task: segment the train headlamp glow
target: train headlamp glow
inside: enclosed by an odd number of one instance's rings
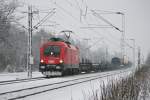
[[[63,63],[63,60],[58,61],[61,63]]]
[[[40,62],[43,63],[44,61],[42,58]]]

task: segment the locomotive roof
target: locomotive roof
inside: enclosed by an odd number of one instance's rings
[[[49,41],[45,43],[44,46],[47,45],[58,45],[63,46],[67,46],[67,44],[65,42],[61,41]]]
[[[72,44],[70,42],[64,39],[60,38],[53,37],[49,39],[49,41],[54,42],[64,42],[68,44]]]
[[[77,49],[77,47],[76,47],[69,42],[67,41],[62,40],[64,39],[58,38],[50,38],[47,42],[42,45],[42,47],[49,45],[63,46],[68,47],[73,49]]]
[[[55,46],[53,45],[57,46],[61,46],[69,48],[73,50],[77,50],[78,48],[76,46],[68,44],[64,42],[60,41],[55,42],[53,41],[49,41],[42,45],[42,47],[44,47],[50,45],[52,45]]]

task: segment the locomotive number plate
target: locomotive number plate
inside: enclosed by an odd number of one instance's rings
[[[48,60],[48,63],[54,63],[54,60]]]

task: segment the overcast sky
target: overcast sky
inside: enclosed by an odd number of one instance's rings
[[[82,38],[84,37],[88,38],[92,38],[99,37],[99,38],[104,37],[106,42],[109,47],[118,50],[119,45],[120,45],[119,41],[121,34],[121,33],[114,29],[99,29],[101,28],[95,29],[90,29],[90,30],[80,28],[87,26],[87,22],[89,24],[103,25],[107,25],[107,24],[92,15],[90,11],[92,9],[102,10],[109,11],[115,11],[113,12],[119,11],[124,12],[126,21],[125,22],[126,26],[125,28],[126,38],[133,38],[136,40],[136,44],[142,48],[142,52],[143,52],[145,56],[150,50],[150,44],[149,46],[150,40],[150,11],[150,0],[24,0],[20,1],[25,3],[27,5],[22,8],[27,10],[27,6],[28,4],[32,4],[35,8],[41,10],[53,8],[56,8],[56,14],[52,17],[50,19],[47,24],[52,24],[51,21],[56,21],[57,24],[60,24],[55,27],[49,27],[49,29],[57,32],[63,29],[69,29],[74,31],[78,36]],[[113,24],[121,29],[121,16],[117,15],[113,15],[109,14],[110,15],[105,15],[101,15],[108,20]],[[86,18],[82,18],[82,20],[80,23],[80,12],[79,8],[83,10],[84,13],[86,10],[86,6],[84,5],[87,5],[89,14],[86,15]],[[37,17],[41,18],[45,15],[41,14]],[[36,16],[35,18],[35,24],[36,22]],[[128,42],[131,44],[132,46],[132,42]]]

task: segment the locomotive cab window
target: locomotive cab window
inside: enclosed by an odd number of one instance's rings
[[[44,51],[44,55],[47,56],[55,56],[55,57],[60,55],[60,47],[58,46],[49,46],[45,47]]]

